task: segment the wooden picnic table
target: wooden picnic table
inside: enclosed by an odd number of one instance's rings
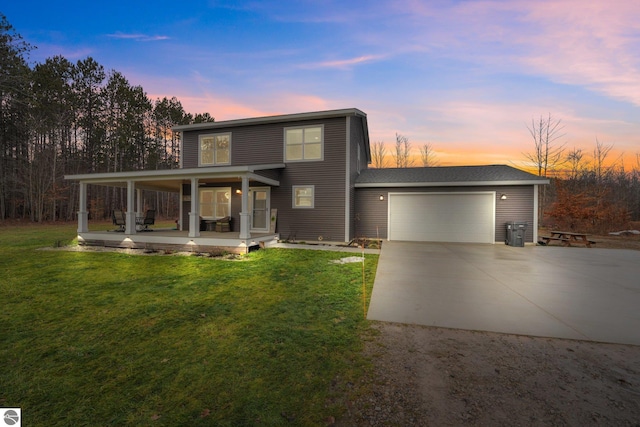
[[[560,242],[564,246],[571,246],[572,243],[585,245],[585,246],[590,248],[592,244],[597,243],[588,239],[586,233],[581,233],[561,231],[550,231],[551,236],[541,236],[542,241],[548,246],[551,241],[556,241]]]

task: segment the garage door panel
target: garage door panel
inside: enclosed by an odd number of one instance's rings
[[[453,242],[493,243],[495,227],[495,195],[491,193],[403,193],[403,194],[389,194],[389,240]]]

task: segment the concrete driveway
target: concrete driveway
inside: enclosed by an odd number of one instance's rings
[[[568,247],[514,247],[502,245],[385,242],[382,247],[367,319],[462,329],[640,345],[640,251]]]

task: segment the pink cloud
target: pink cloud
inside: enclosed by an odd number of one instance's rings
[[[301,66],[301,68],[308,68],[312,69],[317,68],[329,68],[348,69],[354,66],[379,60],[384,57],[380,55],[365,55],[357,57],[341,60],[326,61],[308,64]]]
[[[388,51],[401,52],[427,52],[485,66],[488,71],[511,71],[532,75],[539,75],[562,84],[579,85],[613,98],[640,105],[640,45],[638,41],[640,30],[637,19],[640,14],[640,1],[617,2],[570,0],[490,0],[451,2],[428,2],[415,0],[389,6],[389,21],[402,24],[403,31],[396,36],[387,31],[374,35],[370,41],[378,43]]]
[[[640,61],[638,39],[640,28],[637,23],[637,18],[640,14],[640,2],[618,2],[613,8],[610,3],[600,2],[581,2],[573,0],[568,0],[560,2],[545,2],[537,3],[528,12],[527,20],[532,26],[541,28],[541,35],[531,42],[532,55],[528,58],[523,58],[523,63],[552,76],[560,82],[568,84],[583,84],[609,96],[627,101],[640,106]]]
[[[264,111],[238,102],[234,100],[217,96],[215,97],[208,95],[198,95],[171,93],[163,93],[158,92],[147,94],[151,99],[176,97],[180,102],[187,113],[195,114],[202,113],[209,113],[217,121],[229,120],[243,118],[263,116],[269,114]]]
[[[207,92],[196,95],[187,90],[170,94],[159,92],[149,93],[148,96],[152,99],[175,96],[180,101],[186,112],[194,114],[208,112],[218,121],[283,114],[287,114],[311,111],[319,111],[336,108],[343,108],[344,104],[339,105],[334,102],[315,96],[294,93],[273,95],[265,94],[250,98],[242,97],[233,97],[220,93]],[[277,102],[273,101],[277,98]]]

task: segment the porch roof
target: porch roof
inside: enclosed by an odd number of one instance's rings
[[[127,187],[127,181],[135,182],[137,188],[159,191],[174,192],[179,192],[183,181],[197,178],[203,183],[209,183],[227,181],[240,181],[244,176],[250,180],[273,186],[279,186],[279,181],[256,173],[260,171],[285,168],[285,163],[279,164],[246,165],[238,166],[221,166],[163,170],[153,170],[122,172],[100,173],[65,175],[65,179],[91,184],[119,187]]]

